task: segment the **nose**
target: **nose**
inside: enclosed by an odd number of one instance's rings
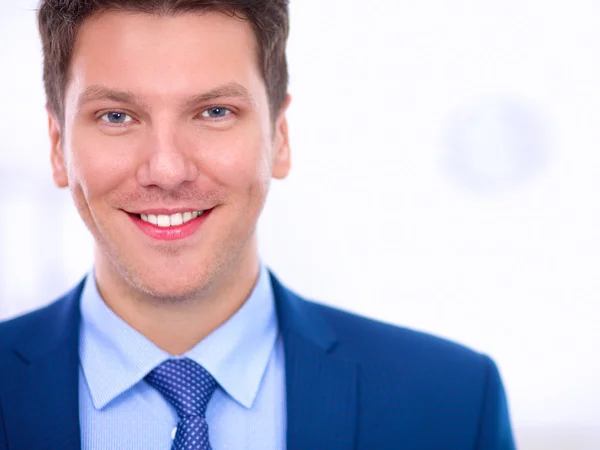
[[[182,184],[186,182],[193,181],[198,177],[198,170],[193,158],[193,154],[186,150],[178,138],[178,134],[175,128],[167,129],[163,128],[152,133],[147,142],[147,150],[145,160],[139,167],[137,173],[137,179],[140,185],[145,187],[156,186],[168,191],[176,190]]]

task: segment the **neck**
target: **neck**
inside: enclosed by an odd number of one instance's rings
[[[259,263],[257,252],[227,269],[221,269],[223,273],[217,275],[218,281],[211,282],[211,286],[203,290],[204,294],[190,300],[174,302],[161,301],[145,296],[137,291],[114,270],[107,270],[96,262],[96,279],[100,294],[107,305],[123,320],[160,348],[172,355],[183,355],[234,315],[249,297],[256,284],[259,274]]]

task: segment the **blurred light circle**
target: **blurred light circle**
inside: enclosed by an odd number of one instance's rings
[[[450,120],[445,139],[446,154],[445,161],[446,166],[453,178],[461,184],[478,191],[495,191],[506,190],[532,178],[547,162],[549,155],[547,132],[542,120],[532,109],[513,101],[503,100],[489,100],[457,112]]]

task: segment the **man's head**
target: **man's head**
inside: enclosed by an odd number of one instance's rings
[[[69,187],[79,212],[96,241],[96,271],[99,278],[157,299],[189,299],[224,287],[256,260],[255,226],[264,204],[271,178],[285,178],[290,167],[286,110],[288,105],[285,48],[288,27],[287,0],[49,0],[42,2],[39,19],[44,49],[53,174],[57,186]]]

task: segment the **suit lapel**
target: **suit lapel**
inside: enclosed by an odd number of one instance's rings
[[[4,414],[9,449],[14,450],[34,449],[39,450],[48,449],[75,450],[80,448],[78,385],[79,298],[82,285],[79,286],[62,300],[35,314],[35,328],[28,329],[29,335],[23,337],[11,357],[11,363],[6,365],[6,370],[13,371],[7,377],[10,382],[10,386],[4,386],[0,393]]]
[[[343,359],[336,356],[334,351],[337,341],[334,332],[322,316],[312,305],[296,296],[281,285],[276,278],[272,276],[273,289],[277,305],[279,324],[283,337],[285,357],[287,409],[287,450],[302,450],[310,448],[325,448],[331,450],[354,449],[356,440],[358,367],[356,362]]]

